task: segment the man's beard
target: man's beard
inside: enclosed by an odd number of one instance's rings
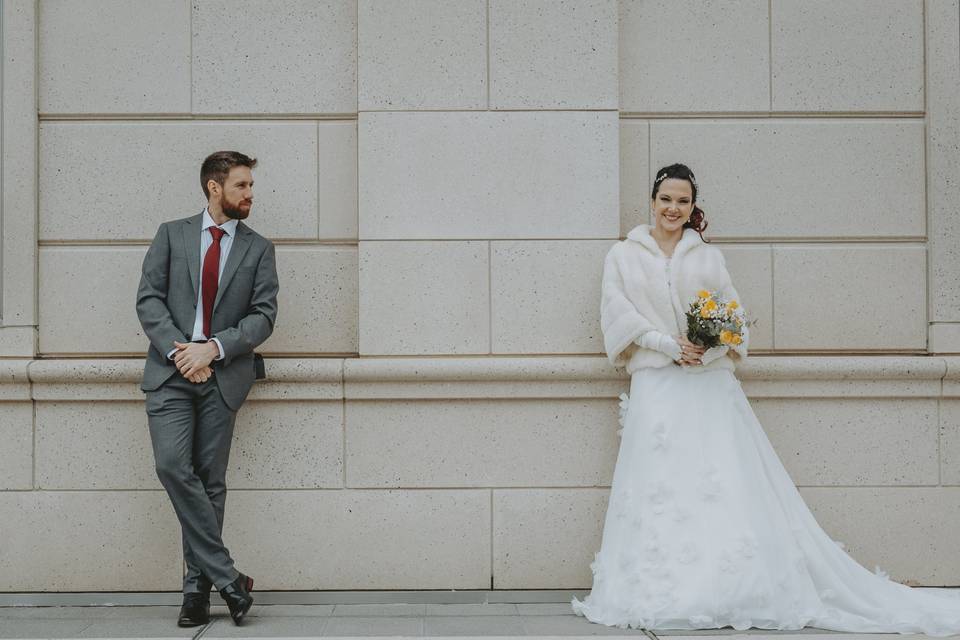
[[[233,203],[224,199],[221,206],[223,214],[229,218],[239,220],[246,219],[249,215],[250,210],[249,208],[245,210],[240,208],[238,203]]]

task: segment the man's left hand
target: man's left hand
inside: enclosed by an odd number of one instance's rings
[[[209,366],[212,361],[220,354],[216,343],[212,340],[205,343],[184,343],[174,342],[177,352],[174,356],[175,365],[184,377],[190,378]]]

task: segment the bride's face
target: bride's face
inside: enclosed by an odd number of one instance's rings
[[[652,209],[654,216],[655,226],[666,232],[674,232],[681,228],[688,221],[693,210],[692,185],[685,179],[667,178],[661,183],[655,197],[652,202]]]

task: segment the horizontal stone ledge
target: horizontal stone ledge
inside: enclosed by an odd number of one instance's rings
[[[599,356],[490,357],[334,358],[266,358],[268,379],[255,384],[250,400],[320,400],[527,398],[582,398],[615,397],[627,389],[628,376]],[[750,397],[960,397],[960,357],[925,356],[754,356],[738,365],[737,375]],[[0,401],[33,400],[136,400],[142,397],[139,387],[143,365],[140,359],[57,359],[41,360],[0,360]]]
[[[60,359],[56,360],[37,360],[29,362],[28,373],[33,388],[32,397],[36,400],[140,400],[143,395],[139,387],[143,369],[143,361],[138,359]],[[250,400],[342,400],[342,358],[293,359],[271,358],[266,360],[268,379],[255,384],[250,396]]]

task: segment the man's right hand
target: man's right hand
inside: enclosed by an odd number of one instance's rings
[[[196,373],[190,376],[183,376],[191,382],[196,383],[202,383],[209,379],[213,374],[212,368],[208,366],[202,369]]]

